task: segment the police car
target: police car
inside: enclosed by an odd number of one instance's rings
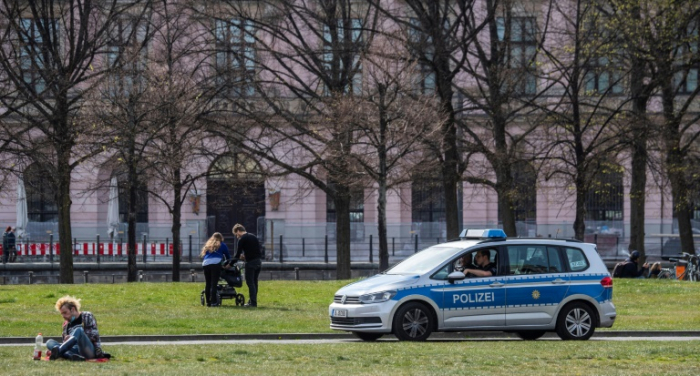
[[[415,254],[382,273],[346,286],[337,291],[329,308],[331,329],[351,332],[362,340],[373,341],[387,334],[393,334],[400,340],[419,341],[426,340],[433,331],[500,331],[513,332],[522,339],[534,340],[549,332],[556,332],[563,340],[588,340],[597,327],[612,327],[616,317],[616,310],[612,300],[613,281],[594,244],[562,239],[508,239],[501,229],[463,230],[459,240],[435,245]]]

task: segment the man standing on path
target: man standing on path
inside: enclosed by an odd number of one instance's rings
[[[238,239],[238,247],[234,258],[245,261],[245,278],[249,291],[249,300],[245,307],[257,307],[258,279],[261,270],[262,260],[260,246],[258,239],[255,235],[247,233],[243,225],[237,223],[233,228],[232,232]]]

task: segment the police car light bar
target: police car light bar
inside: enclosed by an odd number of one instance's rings
[[[464,229],[460,234],[460,238],[471,239],[493,239],[500,238],[505,239],[507,234],[501,229]]]

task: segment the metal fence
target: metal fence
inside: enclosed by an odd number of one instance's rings
[[[259,222],[259,238],[265,249],[266,260],[280,262],[336,262],[336,248],[335,223],[296,223],[260,218]],[[446,241],[444,223],[389,224],[387,230],[388,239],[387,243],[390,263],[395,263],[426,247]],[[124,230],[114,238],[99,234],[74,238],[72,251],[76,262],[127,262]],[[618,259],[626,257],[629,244],[629,224],[622,222],[588,222],[584,241],[598,244],[598,251],[604,259]],[[137,260],[142,263],[171,261],[173,252],[172,239],[167,236],[170,227],[149,225],[149,232],[137,237]],[[677,254],[680,248],[678,237],[673,233],[675,225],[670,221],[666,223],[647,223],[645,249],[648,256],[655,257],[667,257]],[[379,244],[376,225],[368,223],[353,223],[355,236],[350,236],[351,262],[379,262]],[[18,240],[19,253],[18,262],[58,261],[57,241],[50,229],[41,237],[31,234]],[[207,238],[206,226],[189,223],[183,226],[180,251],[182,262],[199,262],[199,252]],[[573,224],[569,222],[546,224],[518,223],[518,232],[522,237],[543,238],[574,238]],[[466,224],[464,228],[497,228],[502,227],[497,223]],[[75,232],[85,234],[94,229],[88,228]],[[228,247],[235,252],[235,242]],[[700,246],[700,237],[695,244]]]

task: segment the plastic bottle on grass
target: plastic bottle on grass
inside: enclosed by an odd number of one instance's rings
[[[36,338],[35,341],[35,345],[33,357],[34,360],[40,360],[41,358],[42,353],[43,337],[41,333],[39,333]]]

